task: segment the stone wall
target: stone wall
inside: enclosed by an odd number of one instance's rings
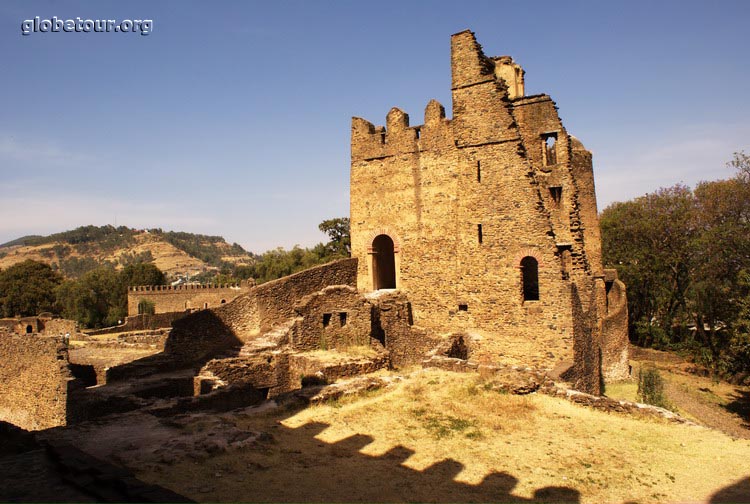
[[[8,318],[0,319],[0,326],[12,332],[19,334],[43,334],[52,336],[77,333],[78,325],[76,321],[45,316],[26,317]]]
[[[424,329],[413,326],[410,302],[402,292],[394,292],[370,297],[370,302],[374,305],[373,318],[373,337],[381,341],[389,353],[391,366],[397,368],[421,362],[429,351],[433,349],[440,343],[440,339],[429,335]]]
[[[305,297],[295,307],[298,317],[290,331],[290,345],[297,350],[338,349],[356,345],[369,345],[370,341],[372,307],[353,286],[331,286]]]
[[[159,313],[151,315],[146,314],[127,316],[125,323],[118,326],[111,327],[95,330],[85,331],[85,333],[92,336],[95,335],[108,334],[132,331],[146,330],[171,327],[174,321],[189,315],[190,312],[170,312],[166,313]]]
[[[255,287],[246,294],[229,303],[224,304],[218,307],[199,311],[174,322],[172,330],[167,340],[165,351],[180,360],[191,361],[208,358],[219,352],[230,352],[250,340],[295,317],[294,308],[302,298],[332,285],[354,285],[357,259],[344,259],[308,269]]]
[[[255,283],[251,280],[251,284],[244,282],[238,285],[208,285],[154,286],[133,286],[128,288],[128,316],[139,315],[138,306],[141,301],[147,301],[153,303],[157,314],[171,312],[179,312],[216,307],[229,302],[247,292]]]
[[[295,306],[303,297],[321,290],[328,286],[343,285],[356,286],[356,277],[357,259],[351,258],[332,262],[321,266],[310,268],[288,276],[262,284],[255,288],[251,293],[257,298],[259,330],[263,332],[269,330],[275,325],[295,316]]]
[[[0,381],[2,388],[0,395],[0,419],[28,430],[39,430],[67,424],[73,414],[68,411],[68,392],[77,385],[68,366],[67,347],[59,338],[10,334],[0,335]]]

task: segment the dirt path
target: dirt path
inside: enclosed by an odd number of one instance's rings
[[[684,413],[699,423],[738,438],[750,439],[750,387],[733,385],[723,382],[715,382],[710,378],[696,375],[687,371],[694,365],[675,354],[646,349],[632,347],[631,357],[635,363],[654,365],[659,369],[665,381],[665,393],[668,399],[679,411]]]
[[[705,401],[685,384],[677,381],[672,377],[667,377],[665,391],[669,401],[678,408],[691,416],[707,427],[719,430],[735,437],[750,439],[750,427],[737,415],[728,411],[718,404]]]

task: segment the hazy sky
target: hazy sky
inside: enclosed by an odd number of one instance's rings
[[[444,1],[308,1],[234,1],[3,1],[0,5],[0,243],[28,234],[48,234],[87,224],[112,224],[221,235],[257,253],[278,246],[311,245],[325,238],[316,228],[323,219],[348,215],[350,118],[356,115],[382,125],[389,109],[396,105],[411,115],[411,125],[422,124],[425,104],[433,97],[445,105],[450,116],[450,34],[470,28],[489,55],[512,55],[526,70],[526,94],[547,93],[556,101],[565,127],[593,151],[599,208],[680,182],[690,185],[731,175],[725,164],[736,150],[750,151],[750,39],[747,32],[750,1],[707,2]],[[20,33],[23,20],[34,19],[152,19],[152,33]]]

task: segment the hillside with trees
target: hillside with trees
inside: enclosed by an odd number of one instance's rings
[[[182,251],[178,265],[189,264],[195,273],[188,280],[209,283],[233,283],[252,278],[261,283],[340,258],[348,257],[350,252],[349,221],[344,217],[321,222],[319,229],[328,235],[330,240],[310,248],[295,247],[290,250],[278,248],[257,256],[246,251],[237,244],[228,245],[222,237],[159,230],[137,231],[125,228],[87,226],[45,237],[34,236],[18,239],[0,247],[6,261],[0,268],[0,316],[5,317],[37,315],[42,312],[48,312],[78,321],[84,327],[102,327],[115,325],[127,316],[127,287],[135,285],[163,285],[183,271],[179,268],[165,271],[159,266],[168,263],[161,251],[164,247]]]

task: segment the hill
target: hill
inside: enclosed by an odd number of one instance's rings
[[[170,278],[188,274],[192,275],[217,270],[224,266],[253,263],[256,257],[237,244],[229,244],[222,237],[170,231],[164,231],[160,229],[138,230],[122,226],[83,226],[72,230],[45,236],[25,236],[0,245],[0,269],[4,269],[14,264],[30,259],[49,264],[68,278],[76,278],[100,265],[110,265],[118,269],[135,262],[153,263]]]

